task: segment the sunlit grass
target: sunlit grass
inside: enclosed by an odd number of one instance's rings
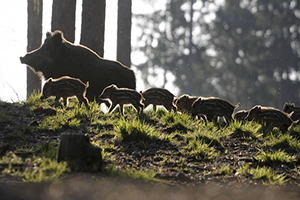
[[[260,180],[265,184],[278,185],[282,185],[288,180],[285,173],[279,174],[276,173],[272,171],[273,170],[269,167],[264,166],[262,167],[257,166],[256,168],[251,168],[249,164],[245,164],[237,169],[237,172],[242,175],[250,175],[252,176],[254,180]]]
[[[129,121],[123,118],[118,122],[118,123],[114,125],[114,129],[119,135],[120,140],[124,141],[125,142],[135,142],[140,146],[148,146],[149,143],[154,142],[158,140],[168,140],[164,136],[160,135],[153,126],[150,125],[140,121],[139,119],[134,119]]]
[[[0,163],[8,165],[7,167],[3,169],[2,173],[12,176],[18,177],[25,182],[35,182],[50,181],[62,179],[64,174],[70,172],[70,170],[67,166],[66,162],[57,163],[57,161],[52,159],[43,157],[44,158],[33,156],[33,158],[27,158],[24,160],[12,153],[6,156],[0,160]]]
[[[48,158],[35,158],[32,162],[32,163],[34,167],[33,168],[29,167],[26,168],[23,175],[24,176],[23,181],[26,182],[34,182],[49,181],[58,180],[62,178],[64,173],[70,172],[70,170],[67,166],[67,162],[62,162],[58,163],[55,161]]]
[[[275,184],[282,185],[287,181],[286,176],[285,174],[277,174],[273,172],[272,172],[271,168],[266,167],[264,166],[265,167],[260,167],[249,169],[249,172],[252,176],[253,174],[253,179],[263,180],[261,181],[266,184],[270,184],[274,185]]]
[[[249,163],[245,164],[239,167],[236,171],[240,174],[241,174],[245,175],[249,173],[250,167]]]
[[[167,129],[168,128],[171,130],[176,130],[185,133],[188,131],[194,130],[195,126],[195,121],[193,120],[192,119],[190,115],[183,113],[185,114],[180,114],[173,112],[169,112],[165,111],[164,110],[164,115],[161,115],[162,112],[163,114],[163,110],[159,112],[161,113],[157,115],[160,116],[160,119],[162,123],[167,125]]]
[[[226,165],[222,165],[220,168],[214,171],[213,172],[214,175],[226,175],[224,176],[231,174],[233,171],[233,169]]]
[[[112,177],[130,178],[134,179],[138,179],[146,181],[155,181],[158,180],[154,177],[156,173],[155,172],[151,170],[145,171],[131,169],[125,168],[127,169],[121,169],[114,166],[109,166],[104,170],[104,174],[105,174]]]
[[[38,147],[38,151],[41,157],[44,157],[52,159],[56,159],[57,153],[57,149],[58,143],[55,141],[41,141]]]
[[[267,147],[271,147],[273,149],[283,149],[288,152],[291,152],[296,153],[300,151],[300,141],[295,138],[289,134],[287,133],[285,134],[280,134],[276,136],[271,135],[269,138],[266,138],[265,146]]]
[[[206,129],[199,128],[199,129],[191,133],[191,134],[194,138],[195,136],[197,140],[205,142],[207,144],[209,144],[209,146],[217,146],[221,147],[222,145],[220,139],[223,136],[217,131],[210,131]]]
[[[190,140],[189,141],[187,147],[186,147],[188,151],[187,150],[187,154],[188,154],[195,157],[197,159],[210,159],[215,157],[219,155],[220,154],[216,151],[214,147],[210,147],[210,144],[205,143],[203,140],[199,140],[195,137]]]
[[[288,164],[293,163],[297,161],[296,156],[292,156],[287,154],[285,151],[281,150],[280,150],[273,152],[266,152],[261,150],[255,158],[258,162],[264,164],[264,165],[281,164]]]
[[[36,90],[34,90],[30,95],[26,101],[25,100],[25,105],[35,106],[40,104],[41,102],[40,97],[41,99],[41,94],[42,96],[41,92],[40,92]]]
[[[39,126],[39,129],[44,130],[48,130],[57,131],[59,130],[67,123],[68,119],[65,115],[61,114],[59,114],[52,116],[48,116],[43,120]]]
[[[228,129],[233,135],[245,138],[254,139],[262,138],[263,134],[261,131],[262,126],[254,121],[248,122],[235,121],[229,125]]]

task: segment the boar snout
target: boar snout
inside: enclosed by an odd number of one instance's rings
[[[25,57],[20,57],[20,61],[23,65]]]

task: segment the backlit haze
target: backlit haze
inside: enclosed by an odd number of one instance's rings
[[[21,101],[26,99],[26,72],[27,68],[25,64],[21,64],[19,60],[19,56],[24,56],[27,52],[27,1],[23,0],[12,0],[10,1],[2,1],[0,9],[0,31],[1,35],[0,39],[1,49],[0,58],[1,62],[0,67],[0,100],[4,101],[13,102]],[[117,36],[116,32],[117,28],[117,0],[106,1],[106,19],[105,36],[104,57],[105,59],[116,60],[116,42]],[[52,1],[48,0],[43,2],[43,41],[47,31],[51,30]],[[81,22],[82,0],[77,0],[75,44],[79,44]],[[133,0],[132,5],[132,13],[143,13],[148,12],[152,9],[139,0]],[[136,65],[146,60],[142,53],[135,52],[131,54],[132,63]],[[140,78],[140,74],[133,65],[132,67],[137,76],[137,91],[145,89],[143,82]],[[137,40],[134,36],[138,31],[133,22],[132,31],[132,46],[137,45]],[[162,82],[159,77],[152,80],[158,88]],[[166,87],[172,88],[172,82],[175,78],[169,75],[169,82]]]

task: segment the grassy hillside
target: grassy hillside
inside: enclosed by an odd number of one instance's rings
[[[71,101],[68,107],[54,107],[54,98],[43,102],[39,100],[40,94],[35,93],[25,102],[12,104],[0,102],[0,137],[1,141],[0,157],[1,182],[39,182],[47,180],[59,180],[74,173],[64,162],[56,163],[56,153],[60,135],[64,133],[81,133],[89,136],[92,144],[101,147],[105,165],[105,171],[101,173],[89,168],[90,173],[101,176],[114,177],[121,177],[173,184],[196,184],[209,183],[245,185],[262,183],[270,185],[300,185],[300,126],[294,128],[286,133],[282,133],[276,128],[271,130],[254,122],[234,122],[229,125],[209,123],[192,119],[190,115],[164,111],[162,108],[156,112],[149,109],[138,115],[130,106],[125,111],[125,117],[120,116],[118,112],[111,114],[104,113],[96,103],[91,103],[91,107],[88,111],[84,106],[79,107],[77,100]]]

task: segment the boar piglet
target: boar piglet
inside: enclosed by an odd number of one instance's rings
[[[192,108],[192,105],[199,97],[187,95],[188,94],[183,94],[185,95],[182,95],[175,100],[175,103],[177,107],[177,110],[182,112],[186,112],[190,113]]]
[[[141,94],[135,90],[126,88],[119,88],[115,85],[113,84],[111,85],[106,87],[103,91],[99,97],[101,99],[109,99],[112,103],[111,107],[110,105],[109,113],[111,113],[117,105],[119,105],[121,114],[124,115],[124,113],[123,108],[124,104],[130,104],[135,107],[138,112],[140,112],[143,110],[144,106],[142,102],[143,100],[143,98]]]
[[[293,112],[292,116],[291,117],[292,120],[295,121],[300,119],[300,107],[296,107],[295,104],[291,103],[285,103],[283,107],[283,111],[286,113],[288,113],[288,114]]]
[[[41,98],[42,100],[51,96],[56,96],[55,102],[56,106],[61,97],[63,98],[64,105],[67,106],[68,100],[68,98],[75,96],[76,96],[80,104],[80,106],[83,102],[88,109],[88,99],[85,97],[87,88],[89,87],[89,81],[85,84],[79,79],[66,76],[63,76],[63,77],[56,79],[49,78],[46,82],[43,87],[43,92]]]
[[[294,123],[295,123],[299,122],[297,121],[294,122],[291,118],[293,112],[289,114],[285,113],[282,111],[278,109],[271,107],[265,107],[258,105],[255,106],[249,110],[249,114],[247,115],[246,120],[250,121],[252,120],[257,122],[261,124],[264,124],[269,127],[277,127],[283,133],[284,133],[292,127]]]
[[[205,115],[207,120],[210,121],[214,121],[219,117],[224,117],[227,123],[231,122],[233,120],[232,116],[235,108],[239,107],[239,103],[235,105],[231,104],[229,101],[219,98],[213,97],[205,98],[199,97],[192,105],[192,107],[191,112],[193,116],[199,115]]]
[[[244,121],[249,112],[248,110],[241,110],[237,111],[234,115],[234,119],[240,121]]]
[[[176,107],[174,104],[174,97],[175,97],[172,93],[165,89],[161,88],[150,88],[141,93],[144,99],[143,103],[145,109],[148,105],[152,104],[155,111],[157,110],[157,105],[161,105],[163,106],[169,111],[174,110],[172,111],[176,112]]]

